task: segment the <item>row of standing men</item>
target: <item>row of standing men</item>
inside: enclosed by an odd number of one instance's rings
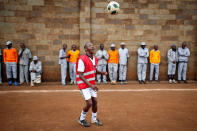
[[[26,81],[28,84],[29,82],[29,74],[31,78],[31,86],[34,86],[34,83],[41,83],[42,65],[41,61],[39,61],[37,56],[33,56],[33,60],[34,61],[30,62],[32,57],[31,51],[27,48],[26,47],[24,43],[21,43],[20,47],[21,47],[18,53],[16,49],[12,47],[12,43],[11,41],[7,41],[6,43],[6,47],[8,47],[3,50],[3,54],[1,53],[1,49],[0,52],[0,84],[2,83],[1,68],[2,55],[3,55],[3,59],[4,62],[6,67],[6,74],[9,86],[10,84],[11,86],[14,80],[14,86],[18,86],[17,75],[17,64],[19,60],[20,80],[20,84],[22,84]],[[30,75],[29,73],[30,71]]]
[[[125,46],[125,42],[121,42],[120,45],[121,46],[117,51],[115,44],[111,44],[110,49],[109,51],[105,50],[104,48],[104,44],[100,44],[100,48],[96,53],[95,55],[98,59],[98,63],[97,70],[101,72],[106,72],[108,65],[108,71],[111,84],[116,84],[118,71],[119,69],[119,79],[121,84],[125,84],[127,83],[126,78],[127,74],[127,70],[128,60],[130,56],[128,50]],[[154,50],[153,48],[150,52],[150,57],[149,52],[145,42],[142,42],[140,47],[138,49],[137,73],[139,82],[140,84],[144,83],[145,85],[146,81],[146,72],[147,68],[148,58],[149,57],[150,63],[150,81],[151,83],[153,79],[153,75],[155,72],[155,79],[158,83],[159,81],[159,65],[161,60],[160,51],[158,48],[158,45],[154,45]],[[187,47],[186,42],[183,42],[181,47],[179,47],[177,51],[176,46],[174,43],[168,51],[167,55],[168,59],[168,71],[169,83],[176,83],[174,76],[175,76],[177,62],[178,64],[178,82],[180,83],[182,79],[186,84],[187,82],[186,77],[188,58],[190,56],[190,52],[188,48]],[[65,84],[66,70],[67,66],[66,63],[66,58],[69,58],[69,68],[70,72],[71,84],[76,82],[76,63],[80,53],[78,49],[77,51],[75,45],[73,45],[71,50],[66,54],[65,50],[66,50],[67,45],[63,45],[63,49],[61,49],[59,55],[61,67],[62,79],[62,84]],[[107,79],[106,74],[102,76],[103,83],[107,84]],[[101,75],[97,74],[98,85],[99,84],[101,83]],[[118,70],[118,66],[119,64],[119,68]],[[65,64],[64,66],[62,65]]]
[[[34,86],[34,83],[41,83],[42,65],[41,61],[39,61],[37,56],[34,56],[32,61],[29,67],[29,62],[32,58],[31,51],[26,47],[24,43],[21,44],[19,52],[17,53],[16,49],[12,47],[12,42],[8,41],[6,44],[7,48],[3,52],[3,56],[6,67],[6,73],[9,85],[12,85],[12,79],[14,79],[14,84],[18,87],[17,76],[17,63],[19,57],[20,73],[20,84],[22,84],[26,81],[29,84],[29,73],[30,71],[31,82],[31,86]],[[125,42],[121,42],[120,45],[122,47],[117,50],[115,44],[111,44],[109,52],[104,49],[104,44],[100,44],[100,49],[96,52],[96,56],[99,60],[97,70],[104,72],[107,70],[107,64],[108,66],[109,77],[112,84],[116,84],[117,78],[118,64],[119,66],[119,79],[121,84],[127,84],[126,77],[128,61],[130,56],[128,50],[125,46]],[[154,45],[154,49],[150,50],[150,57],[149,52],[145,42],[142,42],[140,47],[138,49],[138,54],[137,71],[138,79],[140,84],[146,83],[146,72],[147,68],[148,56],[150,60],[150,83],[153,79],[153,75],[155,72],[155,80],[159,83],[159,72],[160,56],[160,52],[157,45]],[[174,76],[175,76],[177,62],[178,64],[178,82],[180,83],[182,79],[186,84],[187,82],[186,77],[188,58],[190,56],[190,52],[186,45],[186,42],[183,42],[181,47],[179,47],[177,52],[176,44],[173,44],[167,54],[168,60],[168,71],[169,83],[176,83]],[[66,85],[67,66],[67,62],[69,62],[69,71],[71,80],[70,84],[76,84],[76,62],[80,55],[80,51],[78,50],[76,45],[72,45],[71,49],[66,54],[67,45],[63,43],[63,48],[59,52],[59,63],[61,67],[61,81],[62,85]],[[104,83],[107,83],[107,79],[106,75],[102,75],[102,79]],[[97,75],[98,84],[102,83],[101,82],[101,75]],[[2,82],[2,78],[0,74],[0,85]],[[0,49],[0,59],[2,54]],[[1,70],[1,62],[0,64],[0,72]]]

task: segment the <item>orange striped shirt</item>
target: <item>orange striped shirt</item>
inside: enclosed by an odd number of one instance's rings
[[[15,48],[10,48],[12,49],[4,49],[3,51],[4,63],[9,62],[16,62],[17,64],[18,60],[18,56],[17,51]]]
[[[114,51],[110,50],[108,52],[109,56],[108,63],[113,63],[118,64],[119,62],[119,54],[117,50]]]
[[[78,50],[75,51],[71,50],[67,53],[68,54],[66,55],[71,57],[66,60],[71,63],[76,63],[78,58],[80,55],[80,51]]]

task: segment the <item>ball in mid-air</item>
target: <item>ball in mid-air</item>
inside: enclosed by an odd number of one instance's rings
[[[116,1],[112,1],[108,4],[107,8],[108,12],[112,14],[112,15],[117,14],[118,14],[119,8],[119,3],[115,2]]]

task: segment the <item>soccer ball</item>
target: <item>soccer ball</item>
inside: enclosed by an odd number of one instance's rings
[[[108,4],[107,8],[108,12],[112,14],[113,15],[118,13],[119,9],[119,4],[117,2],[113,1],[112,1]]]

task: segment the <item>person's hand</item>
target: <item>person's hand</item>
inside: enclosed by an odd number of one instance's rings
[[[98,91],[98,89],[95,85],[91,85],[91,88],[96,91]]]
[[[65,56],[63,57],[59,58],[61,59],[64,59],[68,57]]]
[[[107,75],[109,73],[105,72],[102,72],[102,75]]]
[[[35,70],[30,71],[36,73],[36,70]]]
[[[176,64],[176,61],[173,61],[174,64]]]
[[[102,58],[103,59],[106,57],[103,55]]]

